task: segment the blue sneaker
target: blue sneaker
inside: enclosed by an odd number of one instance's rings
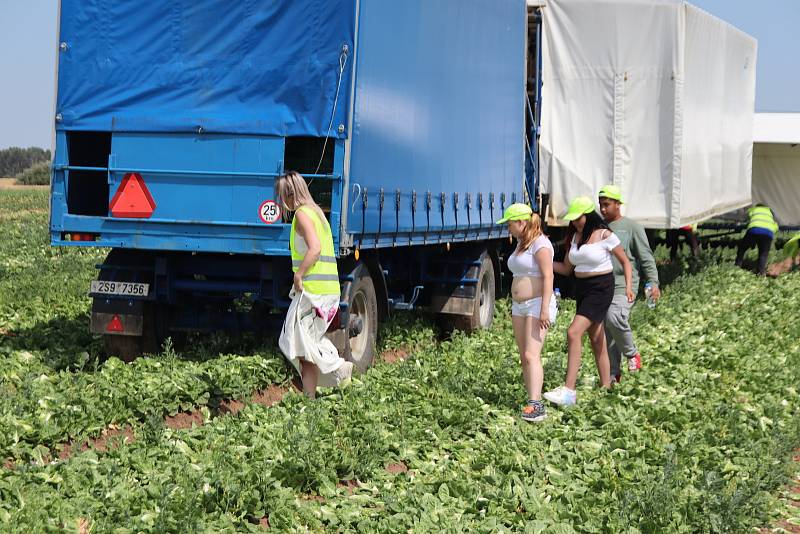
[[[526,406],[521,411],[521,416],[523,420],[530,422],[536,422],[543,421],[547,416],[544,404],[540,401],[534,400],[529,400]]]

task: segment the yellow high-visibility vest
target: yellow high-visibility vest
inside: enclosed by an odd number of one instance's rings
[[[303,211],[312,221],[321,246],[320,256],[303,277],[303,284],[304,290],[314,294],[323,295],[340,295],[340,285],[331,229],[326,219],[321,220],[317,213],[311,207],[301,206],[297,211]],[[290,243],[293,273],[297,271],[305,256],[307,249],[304,240],[302,248],[298,246],[297,240],[296,225],[297,218],[295,213],[291,226]]]
[[[757,228],[764,228],[769,230],[775,234],[778,230],[778,226],[773,217],[772,211],[767,206],[756,206],[748,209],[749,223],[746,229]]]
[[[793,258],[798,255],[798,252],[800,252],[800,232],[793,237],[784,245],[783,249],[787,257]]]

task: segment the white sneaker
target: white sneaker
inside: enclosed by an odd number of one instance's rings
[[[349,385],[352,379],[353,363],[346,360],[334,373],[336,378],[336,382],[338,387],[345,387]]]
[[[553,390],[545,393],[544,393],[543,397],[549,401],[560,406],[571,406],[576,404],[577,398],[576,390],[570,389],[565,386],[561,386]]]

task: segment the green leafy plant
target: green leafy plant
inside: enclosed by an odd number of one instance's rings
[[[100,361],[98,342],[86,332],[89,303],[84,291],[105,251],[49,248],[44,208],[47,197],[12,197],[0,191],[0,215],[8,225],[0,243],[0,449],[7,465],[0,469],[0,530],[11,532],[77,530],[80,524],[94,531],[259,531],[261,520],[278,530],[308,531],[425,532],[742,532],[768,521],[792,450],[800,441],[800,347],[797,343],[796,295],[800,294],[800,273],[769,281],[732,266],[729,250],[706,254],[697,261],[660,265],[672,275],[655,310],[637,304],[631,318],[646,367],[607,393],[596,388],[588,360],[582,371],[578,405],[568,411],[548,407],[549,419],[530,426],[516,417],[524,394],[506,300],[498,303],[494,328],[469,337],[459,334],[441,342],[429,320],[402,314],[381,329],[379,346],[403,357],[383,360],[345,390],[327,393],[312,403],[293,391],[270,408],[248,400],[251,392],[290,376],[275,348],[213,340],[186,354],[166,345],[161,354],[126,365],[115,359]],[[60,442],[98,436],[109,425],[131,424],[136,440],[104,452],[86,449],[60,461],[52,455]],[[544,348],[546,389],[564,380],[565,330],[575,306],[567,300]],[[165,427],[162,416],[189,409],[202,411],[205,423],[183,431]],[[235,415],[216,416],[210,408],[221,397],[243,398],[244,408]]]

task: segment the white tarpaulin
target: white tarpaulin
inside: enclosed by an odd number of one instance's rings
[[[760,202],[769,206],[772,210],[778,223],[782,226],[800,226],[800,144],[774,144],[756,143],[754,147],[752,187],[753,202]]]
[[[652,228],[676,228],[750,203],[753,115],[755,91],[756,41],[735,28],[686,3],[675,0],[550,0],[543,9],[543,83],[540,150],[542,192],[550,194],[550,217],[564,215],[569,199],[583,194],[594,198],[602,184],[619,184],[626,199],[626,215]]]

